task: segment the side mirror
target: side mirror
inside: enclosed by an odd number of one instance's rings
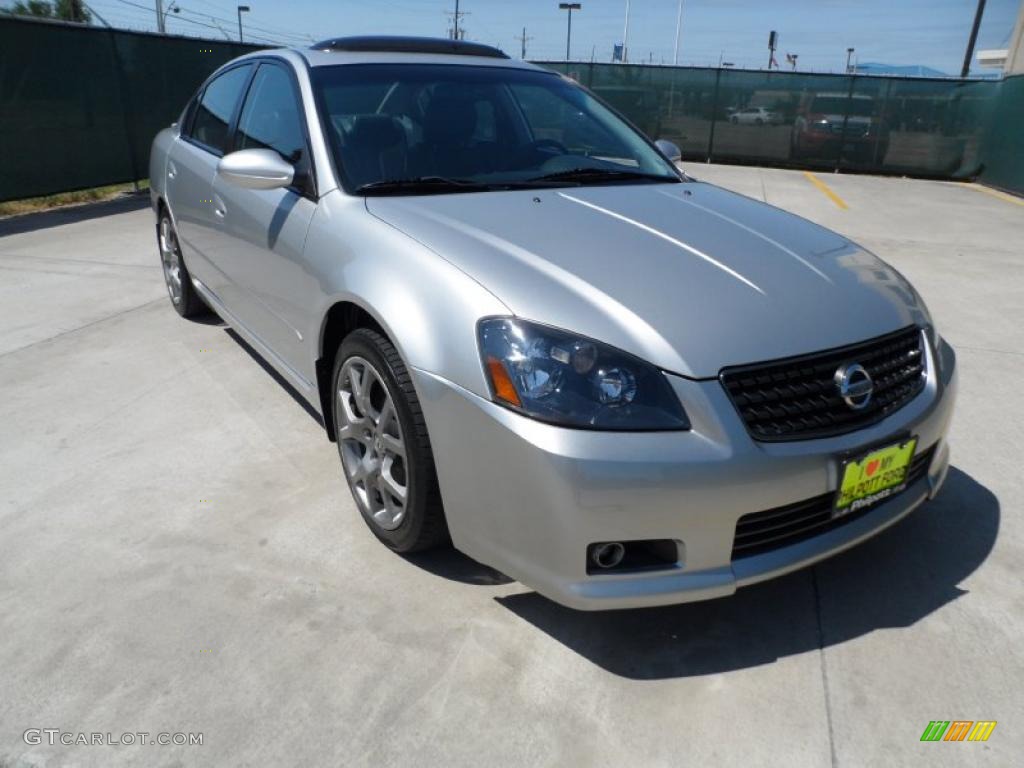
[[[680,148],[674,143],[665,139],[660,139],[655,142],[656,146],[665,157],[674,163],[682,161]]]
[[[295,170],[293,166],[281,158],[277,152],[267,149],[245,149],[228,154],[220,159],[217,165],[217,173],[228,182],[237,186],[250,189],[272,189],[286,187],[293,183]]]

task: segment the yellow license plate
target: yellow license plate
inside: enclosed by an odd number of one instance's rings
[[[834,506],[834,516],[838,517],[878,503],[900,492],[905,488],[907,475],[917,442],[917,437],[874,450],[857,459],[847,461],[842,464],[840,475],[841,479]]]

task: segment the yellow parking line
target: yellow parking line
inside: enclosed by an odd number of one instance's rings
[[[848,209],[848,206],[842,198],[841,198],[823,182],[819,179],[811,172],[805,171],[804,174],[809,181],[836,204],[840,209]]]
[[[1014,204],[1024,206],[1024,199],[975,183],[961,182],[961,186],[975,190]]]

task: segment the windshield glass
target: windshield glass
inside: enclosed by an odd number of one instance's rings
[[[637,132],[580,87],[553,73],[497,67],[387,64],[319,67],[312,70],[316,97],[335,162],[349,190],[370,193],[373,187],[400,188],[413,195],[447,190],[442,182],[461,181],[460,192],[545,184],[648,183],[652,181],[679,182],[675,168]],[[398,184],[428,179],[429,184]]]
[[[810,110],[815,113],[834,114],[847,114],[851,116],[866,117],[872,117],[874,109],[874,102],[867,98],[848,98],[844,96],[816,96]]]

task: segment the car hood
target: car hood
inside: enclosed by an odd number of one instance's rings
[[[440,255],[482,284],[518,316],[580,333],[647,359],[665,370],[696,378],[715,377],[722,367],[768,360],[842,346],[927,320],[927,312],[912,287],[891,267],[838,234],[758,201],[703,183],[622,185],[366,199],[369,211]]]

